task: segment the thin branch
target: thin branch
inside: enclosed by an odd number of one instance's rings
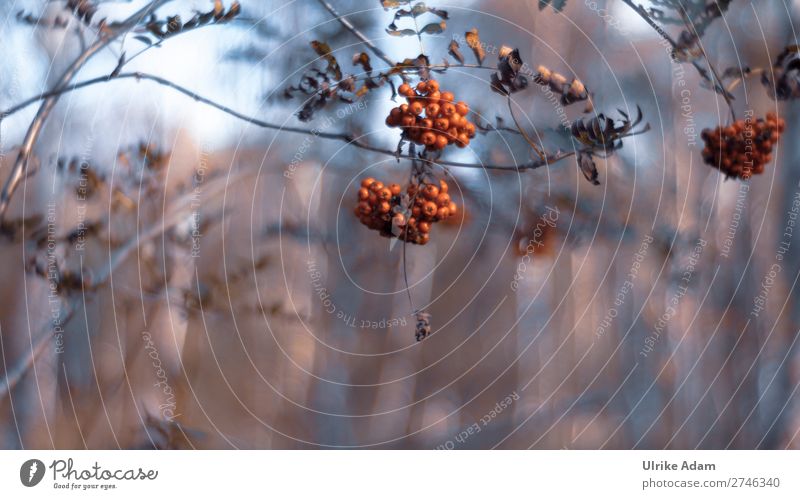
[[[712,63],[704,47],[699,33],[695,27],[693,22],[689,17],[685,9],[681,5],[680,10],[680,14],[686,28],[694,38],[714,78],[713,84],[715,89],[720,88],[724,99],[729,108],[733,122],[737,121],[732,102],[731,96],[724,86],[722,81],[716,69]]]
[[[115,80],[134,79],[154,82],[177,91],[200,103],[205,104],[243,121],[261,128],[270,129],[278,131],[309,135],[325,139],[343,141],[358,148],[394,157],[409,159],[417,159],[412,155],[397,155],[397,151],[383,148],[369,144],[346,133],[321,132],[304,128],[291,126],[284,126],[264,121],[239,112],[194,92],[159,76],[138,72],[130,72],[109,76],[103,76],[81,82],[32,97],[0,114],[0,118],[10,115],[37,101],[52,95],[66,93],[96,84]],[[516,165],[477,164],[440,160],[436,163],[453,167],[480,168],[495,170],[516,171],[530,170],[545,166],[575,154],[575,152],[559,152],[538,161]]]
[[[521,126],[514,113],[512,105],[511,94],[509,94],[507,99],[509,111],[514,122],[519,132],[527,143],[532,147],[542,161],[547,161],[544,153],[528,135]]]
[[[676,57],[680,46],[677,43],[662,27],[655,22],[642,5],[637,5],[631,0],[621,0],[632,9],[666,41],[670,44],[673,50],[673,57]],[[730,98],[730,94],[726,90],[721,84],[717,84],[716,80],[709,76],[708,72],[697,60],[692,60],[691,63],[695,68],[700,76],[712,85],[716,93],[720,93],[726,98],[726,102]]]
[[[397,64],[362,33],[348,20],[345,17],[341,16],[329,2],[325,0],[318,0],[319,3],[347,29],[358,38],[377,56],[387,63],[389,66],[393,67]]]
[[[764,74],[767,70],[764,68],[753,68],[743,76],[739,76],[730,82],[726,88],[727,91],[731,93],[741,84],[743,83],[745,79],[753,76],[760,75]]]
[[[58,100],[60,92],[45,98],[34,119],[29,127],[11,172],[0,194],[0,222],[3,221],[12,197],[20,182],[25,178],[29,158],[46,121]],[[98,39],[76,58],[63,74],[53,88],[57,90],[66,86],[77,74],[82,67],[97,53],[105,48],[115,39],[135,26],[154,11],[172,0],[152,0],[150,3],[140,9],[125,20],[118,24],[110,25],[107,30],[101,31]]]

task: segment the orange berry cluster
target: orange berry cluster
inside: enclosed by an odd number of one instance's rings
[[[385,123],[391,127],[402,127],[407,138],[417,144],[425,146],[427,150],[443,150],[447,145],[455,143],[460,148],[466,147],[475,135],[476,130],[475,125],[468,120],[469,106],[463,101],[454,102],[455,98],[452,92],[440,91],[439,84],[436,80],[420,81],[415,88],[404,82],[397,91],[406,98],[408,102],[392,109]]]
[[[705,143],[705,147],[702,152],[703,158],[706,163],[718,169],[730,177],[745,179],[750,178],[752,174],[762,174],[765,166],[772,160],[772,151],[785,127],[785,121],[772,113],[767,113],[766,119],[750,120],[738,120],[729,126],[720,126],[713,130],[707,129],[703,130],[702,137]]]
[[[429,241],[432,224],[449,218],[457,214],[458,208],[448,194],[449,185],[443,179],[437,184],[424,182],[420,184],[409,184],[406,189],[407,203],[404,203],[401,186],[397,184],[391,184],[387,187],[383,183],[372,178],[363,179],[358,194],[358,203],[354,211],[362,224],[373,230],[377,230],[385,237],[393,237],[416,244],[424,245]],[[403,205],[408,204],[410,209]]]

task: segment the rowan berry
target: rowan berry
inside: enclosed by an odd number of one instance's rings
[[[439,194],[439,189],[436,185],[432,184],[426,184],[423,190],[423,194],[426,199],[431,200],[435,200]]]
[[[425,217],[432,218],[436,215],[437,209],[437,207],[435,203],[431,202],[427,202],[423,205],[422,210],[422,212]]]
[[[400,94],[406,97],[408,102],[392,109],[386,120],[387,126],[392,127],[400,126],[403,130],[405,138],[415,143],[426,146],[429,150],[442,150],[449,144],[456,143],[460,147],[465,147],[468,142],[462,138],[472,138],[475,134],[475,127],[466,117],[469,112],[469,107],[465,102],[461,101],[454,103],[455,98],[452,92],[440,92],[440,85],[434,80],[419,82],[415,88],[405,83],[399,87]],[[423,132],[436,129],[432,136]]]
[[[427,107],[426,108],[426,116],[429,118],[433,118],[437,117],[440,113],[441,108],[440,108],[439,104],[435,103],[428,103]]]
[[[767,113],[766,119],[756,119],[738,120],[729,126],[720,126],[713,130],[707,129],[702,131],[701,136],[706,144],[701,153],[706,163],[722,171],[728,177],[747,179],[753,175],[763,173],[765,165],[772,160],[771,151],[779,138],[785,124],[784,120],[779,118],[773,113]]]

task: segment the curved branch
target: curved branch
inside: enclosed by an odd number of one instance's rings
[[[533,149],[542,161],[546,160],[545,154],[537,145],[528,135],[521,126],[514,113],[512,106],[511,94],[508,94],[507,99],[509,111],[517,129],[524,139]]]
[[[55,93],[45,98],[37,114],[29,127],[11,172],[0,194],[0,223],[4,220],[11,199],[21,180],[25,178],[29,157],[47,119],[62,93]],[[54,87],[55,90],[64,88],[77,74],[82,67],[96,54],[106,47],[117,38],[131,29],[154,11],[171,0],[153,0],[119,24],[111,25],[105,30],[100,32],[98,39],[77,57],[62,75]]]
[[[154,82],[177,91],[191,98],[196,101],[207,105],[245,122],[259,127],[278,131],[310,135],[325,139],[342,141],[361,149],[399,158],[416,159],[414,155],[402,154],[398,155],[396,151],[375,146],[354,137],[350,134],[341,132],[340,133],[322,132],[294,126],[284,126],[264,121],[237,111],[198,94],[188,89],[159,76],[140,72],[128,72],[115,75],[98,77],[54,90],[32,97],[0,114],[0,119],[15,113],[39,100],[84,88],[93,85],[114,80],[133,79]],[[480,168],[495,170],[516,171],[530,170],[545,166],[575,154],[575,152],[559,152],[552,155],[546,156],[538,161],[516,165],[475,164],[441,160],[437,161],[438,164],[455,167]]]

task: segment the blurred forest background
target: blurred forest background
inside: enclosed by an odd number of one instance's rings
[[[476,0],[430,4],[449,13],[443,33],[401,37],[386,33],[395,13],[377,1],[242,1],[236,16],[153,41],[146,29],[117,38],[87,61],[72,82],[107,77],[124,62],[123,72],[147,72],[237,112],[288,129],[274,131],[240,119],[156,81],[126,76],[62,94],[47,118],[7,215],[2,238],[0,441],[2,448],[623,448],[800,448],[800,358],[798,354],[800,239],[791,234],[800,201],[800,117],[796,101],[775,101],[756,75],[732,90],[736,115],[777,113],[788,122],[766,172],[747,181],[730,179],[702,162],[700,131],[731,120],[724,98],[706,87],[691,63],[675,63],[659,34],[623,0],[568,1],[561,11],[537,1]],[[498,47],[514,47],[531,69],[540,65],[586,84],[596,113],[635,115],[639,105],[650,131],[624,139],[624,147],[598,164],[600,186],[587,183],[572,157],[526,172],[483,169],[480,165],[530,163],[532,149],[515,130],[480,133],[466,149],[447,149],[441,158],[478,167],[449,167],[451,188],[464,216],[435,228],[427,246],[394,244],[358,223],[352,212],[362,177],[406,183],[411,161],[290,130],[296,128],[360,137],[382,149],[395,150],[400,132],[383,124],[395,102],[387,83],[347,103],[331,99],[306,124],[297,119],[306,95],[284,96],[308,70],[329,64],[310,45],[315,39],[327,43],[346,74],[364,74],[351,58],[366,51],[376,74],[390,67],[331,13],[332,7],[393,62],[418,56],[421,48],[438,65],[455,38],[467,63],[474,61],[463,34],[476,27],[486,48],[485,66],[496,67]],[[99,22],[124,20],[147,1],[96,1],[97,12],[78,11],[83,2],[22,0],[3,4],[0,26],[0,111],[56,87],[65,71],[95,39]],[[770,68],[783,48],[796,43],[800,2],[785,0],[733,0],[724,15],[708,26],[701,43],[715,69]],[[581,117],[585,102],[563,107],[533,83],[511,96],[519,124],[551,151],[574,148],[562,123]],[[489,89],[490,70],[455,66],[435,76],[486,123],[514,128],[505,97]],[[3,118],[0,130],[0,179],[8,179],[40,101]],[[155,10],[157,20],[219,9],[212,1],[175,0]],[[429,312],[433,334],[419,343],[414,338],[416,308]],[[683,26],[663,23],[674,38]]]

